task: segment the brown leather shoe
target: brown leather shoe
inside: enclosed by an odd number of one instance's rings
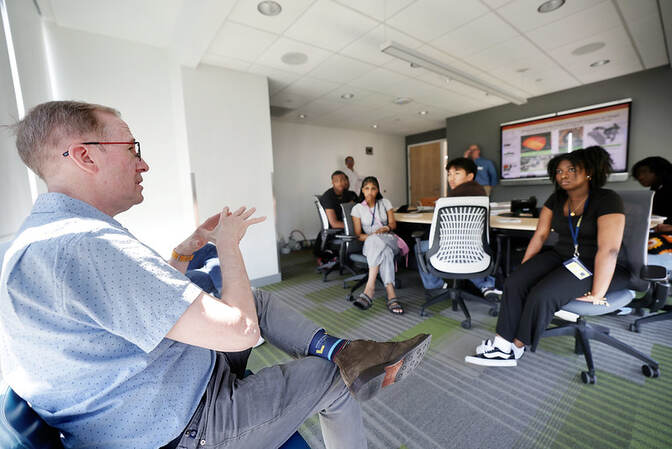
[[[367,340],[355,340],[349,343],[334,356],[334,361],[339,367],[342,378],[352,394],[360,401],[365,401],[371,398],[383,388],[400,381],[412,372],[419,364],[430,345],[432,335],[426,334],[420,334],[410,339],[399,342],[378,342]]]

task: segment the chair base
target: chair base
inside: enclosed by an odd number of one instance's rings
[[[452,305],[453,311],[457,311],[458,307],[460,308],[465,316],[465,320],[461,321],[461,326],[466,329],[471,329],[471,316],[464,301],[466,299],[484,301],[492,306],[488,313],[492,316],[498,316],[499,303],[486,298],[474,295],[456,287],[457,284],[454,280],[453,286],[443,290],[441,293],[433,297],[431,297],[429,292],[425,293],[428,297],[427,301],[422,305],[420,313],[421,316],[427,316],[426,309],[431,306],[442,301],[449,299],[452,301]]]
[[[665,305],[661,310],[663,312],[654,314],[638,319],[634,322],[629,325],[629,330],[635,332],[640,332],[640,325],[654,322],[668,320],[672,320],[672,305]]]
[[[584,319],[580,318],[575,323],[554,319],[552,323],[558,326],[546,329],[542,337],[567,336],[575,336],[575,353],[584,355],[587,367],[587,371],[581,372],[582,382],[589,384],[593,384],[596,382],[595,369],[593,361],[590,340],[592,339],[608,345],[637,358],[646,363],[642,367],[643,374],[648,377],[659,377],[660,373],[658,362],[641,352],[632,347],[609,335],[609,329],[603,326],[587,323]]]
[[[322,274],[322,278],[323,282],[327,282],[328,280],[327,278],[329,274],[338,269],[341,275],[342,271],[341,265],[338,260],[334,260],[329,262],[324,263],[316,268],[317,272]]]

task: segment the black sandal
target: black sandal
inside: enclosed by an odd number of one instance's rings
[[[386,304],[388,309],[392,314],[397,315],[402,315],[404,314],[404,310],[402,306],[398,301],[398,298],[394,297],[396,298],[390,298],[388,299]]]
[[[354,305],[359,308],[363,310],[365,310],[369,309],[372,305],[373,301],[374,300],[365,293],[363,291],[357,298],[354,302]]]

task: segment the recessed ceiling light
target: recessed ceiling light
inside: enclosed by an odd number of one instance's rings
[[[423,116],[428,114],[428,111],[426,110],[422,110],[418,112],[418,114]]]
[[[299,114],[299,118],[301,119],[305,119],[307,116],[304,114]]]
[[[280,4],[274,1],[270,1],[266,0],[268,1],[263,1],[259,2],[257,6],[257,10],[262,14],[266,16],[275,16],[279,14],[283,10]]]
[[[596,67],[608,64],[611,61],[608,59],[603,59],[594,62],[590,64],[590,67]]]
[[[407,97],[395,97],[397,98],[393,99],[393,103],[399,105],[403,105],[408,104],[413,101],[411,98]]]
[[[449,78],[447,78],[445,79],[446,83],[450,83],[451,81],[451,79]]]
[[[572,51],[573,56],[574,55],[584,55],[596,51],[605,47],[605,43],[601,42],[594,42],[589,44],[579,47]]]
[[[378,126],[377,124],[371,124],[370,126],[375,129],[379,127]]]
[[[565,1],[566,0],[548,0],[540,5],[536,10],[540,13],[546,13],[551,12],[558,9],[559,8],[564,5]]]
[[[346,94],[342,94],[341,97],[343,99],[352,99],[355,95],[352,93],[344,93]]]
[[[292,65],[299,65],[303,64],[308,61],[308,57],[306,54],[299,52],[289,52],[282,55],[281,59],[285,64]]]
[[[410,67],[415,69],[416,68],[420,68],[421,66],[419,64],[412,62],[410,63]]]

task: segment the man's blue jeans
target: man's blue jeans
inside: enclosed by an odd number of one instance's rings
[[[429,273],[420,272],[421,279],[424,287],[428,290],[441,288],[444,284],[444,280]],[[487,277],[469,279],[475,286],[481,290],[485,288],[495,288],[495,278],[492,276],[485,276]],[[423,255],[429,250],[429,240],[424,240],[420,242],[420,251]]]

